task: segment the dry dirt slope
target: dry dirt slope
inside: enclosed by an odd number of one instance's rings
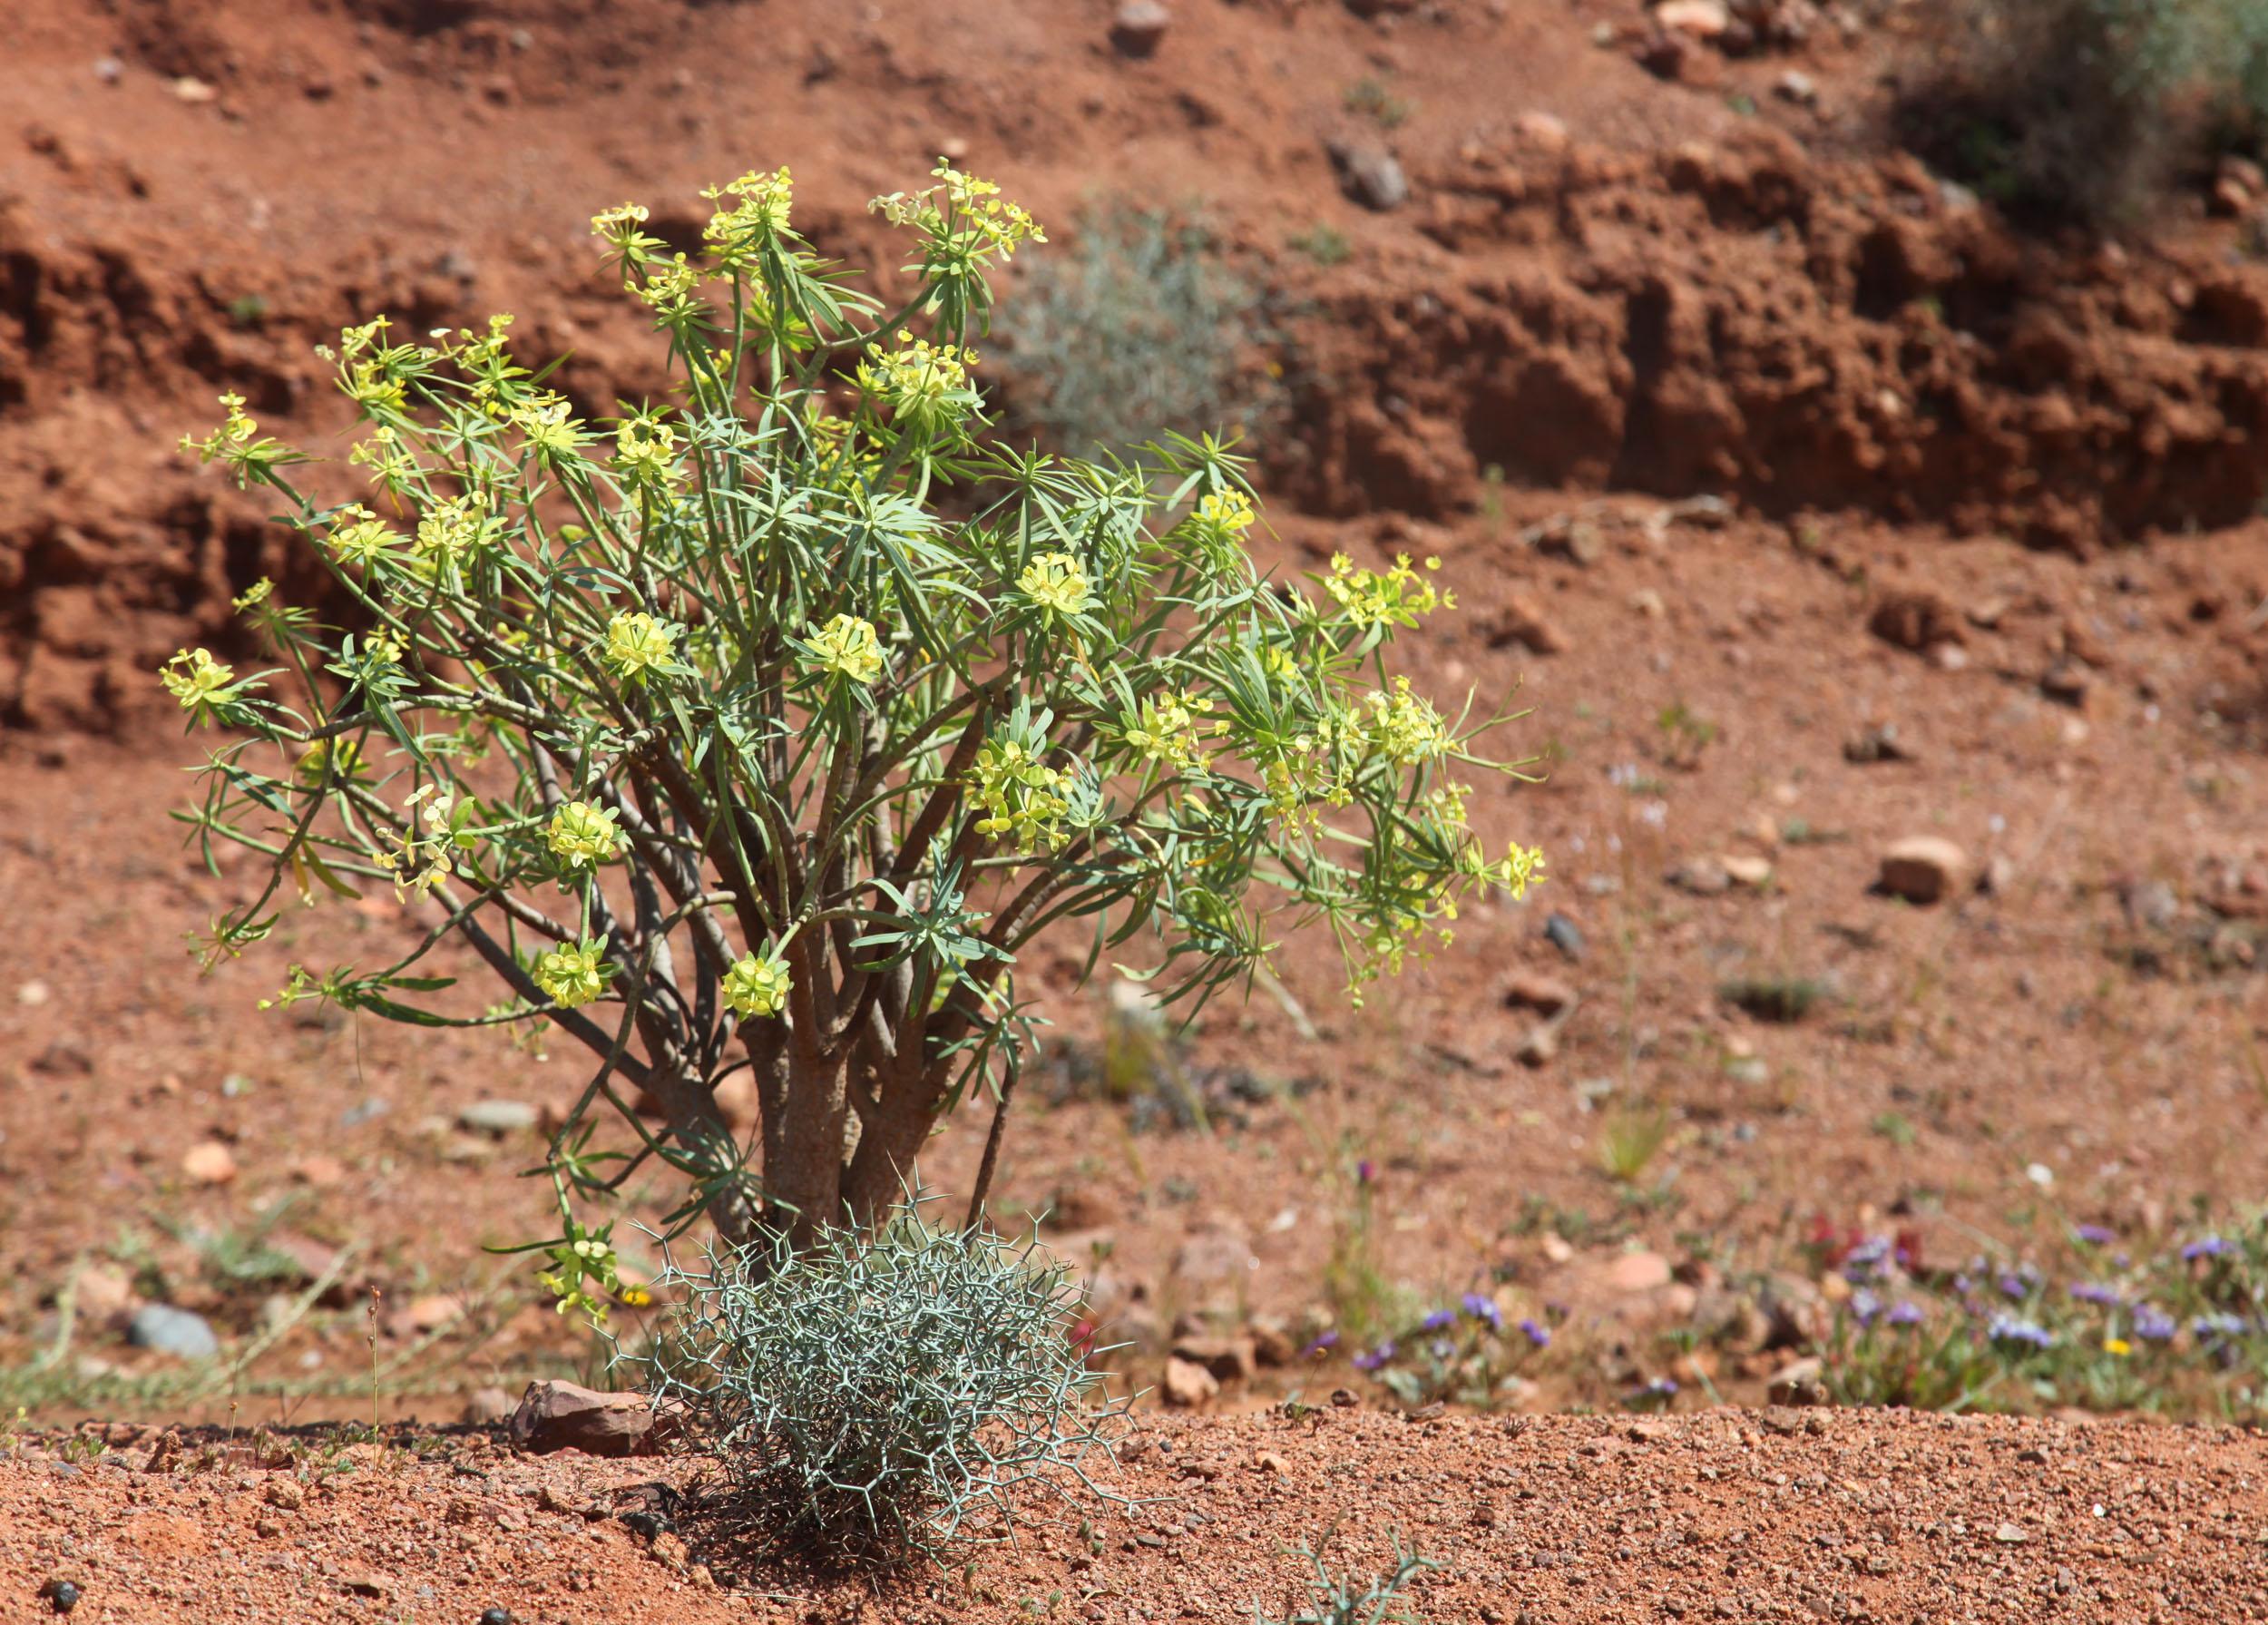
[[[310,1620],[465,1621],[500,1606],[528,1625],[745,1620],[982,1625],[1050,1619],[1109,1621],[1240,1620],[1301,1574],[1294,1544],[1328,1531],[1334,1568],[1357,1575],[1389,1564],[1395,1533],[1444,1566],[1415,1587],[1415,1606],[1434,1625],[1844,1620],[1910,1625],[2060,1620],[2201,1625],[2267,1619],[2268,1448],[2258,1435],[2223,1431],[1877,1415],[1711,1412],[1661,1422],[1571,1417],[1422,1424],[1329,1408],[1304,1416],[1150,1424],[1132,1440],[1107,1483],[1141,1505],[1097,1516],[1091,1545],[1063,1525],[980,1558],[970,1574],[915,1580],[882,1592],[739,1572],[689,1515],[656,1532],[608,1513],[654,1511],[654,1463],[514,1457],[478,1437],[434,1445],[427,1460],[362,1445],[317,1466],[232,1464],[149,1476],[138,1444],[77,1467],[38,1454],[0,1469],[0,1618],[34,1618],[39,1588],[60,1578],[83,1589],[74,1619],[125,1622]]]

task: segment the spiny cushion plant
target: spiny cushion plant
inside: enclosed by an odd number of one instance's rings
[[[800,1251],[785,1234],[709,1252],[706,1270],[667,1272],[663,1289],[684,1301],[668,1333],[633,1364],[661,1406],[723,1473],[725,1514],[758,1516],[742,1532],[765,1549],[867,1565],[943,1553],[962,1541],[1000,1534],[1018,1515],[1018,1492],[1098,1492],[1085,1464],[1114,1434],[1122,1405],[1097,1403],[1103,1381],[1063,1333],[1077,1306],[1068,1270],[982,1232],[934,1229],[909,1210],[871,1233],[824,1226]]]
[[[195,452],[276,493],[357,613],[342,630],[257,586],[242,607],[281,665],[245,677],[202,649],[177,655],[164,679],[191,718],[229,730],[206,764],[192,838],[245,844],[271,862],[264,890],[212,922],[207,956],[233,955],[275,929],[282,900],[389,886],[426,928],[412,952],[382,967],[292,967],[278,1003],[317,998],[380,1017],[445,1027],[552,1023],[598,1059],[551,1156],[565,1237],[550,1248],[569,1301],[611,1256],[574,1212],[654,1159],[677,1168],[728,1238],[784,1225],[799,1245],[888,1210],[938,1121],[974,1090],[1011,1088],[1034,1018],[1014,978],[1020,952],[1051,927],[1085,935],[1090,970],[1108,953],[1139,957],[1183,1009],[1251,977],[1280,925],[1321,920],[1337,937],[1354,991],[1430,944],[1473,892],[1522,892],[1541,861],[1530,848],[1487,856],[1467,821],[1470,773],[1512,773],[1384,664],[1392,640],[1450,602],[1425,568],[1335,563],[1312,590],[1262,579],[1246,548],[1257,517],[1240,460],[1215,438],[1168,437],[1135,463],[1052,458],[1001,443],[973,382],[992,270],[1041,231],[998,188],[941,163],[931,185],[872,205],[911,239],[910,294],[887,311],[792,229],[788,174],[751,173],[716,190],[700,256],[669,251],[630,204],[595,217],[608,259],[666,343],[675,395],[588,421],[512,352],[507,324],[405,339],[382,317],[343,335],[337,377],[367,427],[345,461],[367,488],[322,497],[296,483],[301,455],[261,434],[239,400]],[[453,935],[487,964],[507,996],[484,1012],[420,962]],[[745,1150],[725,1126],[713,1089],[738,1068],[752,1070],[761,1130]],[[603,1106],[630,1121],[627,1153],[592,1138]],[[628,1110],[633,1087],[660,1103],[664,1126],[650,1133]]]

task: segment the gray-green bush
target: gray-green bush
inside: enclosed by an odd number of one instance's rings
[[[685,1306],[650,1352],[633,1360],[660,1408],[679,1417],[691,1444],[716,1463],[729,1493],[722,1503],[757,1550],[868,1565],[943,1554],[966,1539],[997,1537],[1015,1520],[1017,1492],[1097,1493],[1086,1463],[1106,1449],[1120,1412],[1069,1338],[1078,1301],[1066,1268],[984,1232],[937,1230],[909,1211],[870,1234],[829,1227],[800,1252],[785,1233],[709,1253],[704,1272],[668,1271],[663,1288],[684,1293]]]
[[[2268,125],[2268,6],[2256,0],[1937,0],[1939,59],[1900,107],[1901,133],[1934,161],[1993,201],[2022,212],[2099,225],[2137,224],[2185,166],[2202,162],[2216,148],[2256,147]]]
[[[1065,451],[1083,455],[1126,451],[1172,427],[1244,428],[1266,413],[1271,391],[1251,385],[1254,348],[1266,329],[1266,292],[1226,264],[1214,234],[1198,221],[1152,211],[1119,215],[1095,211],[1067,257],[1034,260],[1008,326],[1019,386],[1015,415]]]

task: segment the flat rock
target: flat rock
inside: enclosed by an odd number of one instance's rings
[[[1250,1380],[1257,1366],[1257,1348],[1253,1336],[1183,1336],[1175,1341],[1170,1358],[1203,1366],[1218,1383]]]
[[[647,1449],[653,1427],[653,1414],[648,1399],[635,1393],[597,1391],[569,1382],[549,1379],[530,1384],[511,1419],[510,1434],[515,1445],[541,1454],[569,1448],[601,1456],[627,1456]]]
[[[1125,0],[1115,15],[1110,37],[1117,49],[1129,57],[1146,57],[1153,54],[1171,25],[1171,13],[1159,0]]]
[[[1932,905],[1967,887],[1973,872],[1969,857],[1959,845],[1942,837],[1922,836],[1903,838],[1887,848],[1881,858],[1879,886],[1883,892],[1918,905]]]
[[[152,1304],[137,1310],[129,1323],[128,1336],[132,1345],[197,1361],[213,1358],[220,1353],[220,1342],[204,1317],[169,1305]]]
[[[1574,986],[1563,980],[1550,975],[1527,972],[1517,972],[1508,982],[1503,996],[1503,1003],[1510,1008],[1531,1010],[1548,1017],[1556,1015],[1574,1003],[1578,996]]]
[[[1374,210],[1384,212],[1399,207],[1409,199],[1410,190],[1405,173],[1394,154],[1383,145],[1369,140],[1333,140],[1327,149],[1340,177],[1342,188],[1354,201]]]
[[[539,1108],[527,1102],[501,1099],[489,1099],[474,1101],[462,1108],[457,1114],[458,1125],[467,1130],[501,1136],[533,1131],[539,1121]]]
[[[200,1185],[219,1185],[233,1181],[239,1170],[232,1151],[226,1144],[217,1140],[206,1140],[191,1146],[181,1159],[182,1172],[192,1181]]]
[[[1220,1393],[1220,1382],[1207,1366],[1194,1361],[1174,1356],[1168,1358],[1161,1385],[1161,1395],[1168,1405],[1185,1408],[1199,1408],[1210,1404]]]

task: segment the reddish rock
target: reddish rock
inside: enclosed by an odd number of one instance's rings
[[[652,1409],[645,1396],[632,1393],[595,1391],[566,1381],[548,1380],[530,1384],[509,1424],[511,1439],[520,1448],[538,1454],[572,1448],[591,1455],[625,1456],[648,1450],[653,1428]]]

